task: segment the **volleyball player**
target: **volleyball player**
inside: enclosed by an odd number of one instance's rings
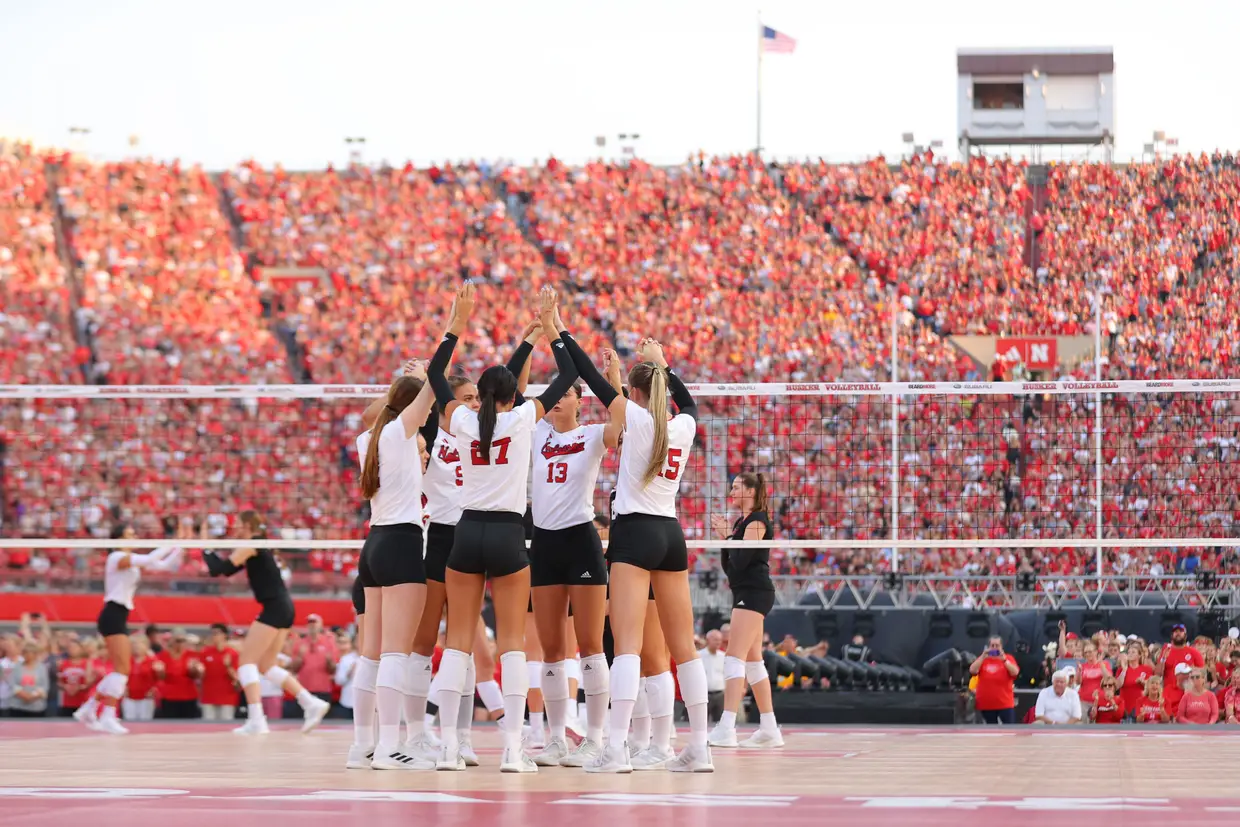
[[[640,686],[642,638],[647,615],[648,590],[653,586],[660,624],[672,656],[677,662],[681,694],[691,720],[691,743],[680,755],[657,764],[675,772],[713,772],[707,737],[707,690],[705,673],[693,643],[693,619],[688,580],[688,555],[683,532],[676,517],[676,494],[696,433],[696,406],[685,385],[668,367],[660,343],[646,338],[638,349],[639,362],[629,373],[629,398],[621,397],[568,335],[562,337],[584,379],[609,410],[608,432],[624,439],[616,485],[615,515],[611,528],[608,556],[611,566],[609,608],[616,653],[611,672],[611,734],[607,749],[585,769],[590,772],[623,773],[635,769],[627,749],[628,728]],[[669,388],[679,413],[669,419],[667,397]]]
[[[432,361],[428,376],[463,454],[462,516],[457,526],[446,572],[448,616],[446,646],[440,666],[441,689],[438,696],[443,745],[439,762],[440,770],[464,769],[455,725],[466,678],[485,581],[490,576],[496,616],[496,641],[500,658],[505,707],[505,744],[501,772],[534,772],[538,768],[521,750],[521,728],[529,680],[523,649],[525,617],[530,597],[530,576],[522,519],[525,510],[533,429],[546,411],[557,403],[577,377],[554,323],[555,292],[545,289],[540,297],[540,318],[561,372],[539,398],[526,402],[518,397],[516,377],[504,366],[489,367],[478,380],[480,407],[476,413],[457,402],[443,373],[472,312],[476,289],[469,282],[459,289],[451,324]]]
[[[724,549],[722,563],[733,597],[729,650],[724,662],[725,684],[724,708],[720,720],[710,735],[709,745],[720,747],[765,748],[782,747],[784,743],[773,710],[769,677],[762,658],[762,642],[765,616],[773,609],[775,593],[769,570],[769,549],[765,548]],[[764,477],[760,474],[745,472],[734,478],[730,495],[741,516],[729,527],[726,515],[715,515],[711,525],[720,539],[743,540],[771,540],[774,534],[768,510],[768,494]],[[746,680],[753,690],[760,717],[760,727],[754,735],[738,744],[735,728],[737,711],[743,697]]]
[[[607,596],[607,570],[599,533],[594,524],[593,495],[605,450],[617,447],[619,432],[608,434],[605,424],[581,425],[579,419],[583,391],[576,383],[536,427],[533,445],[532,507],[534,534],[530,555],[535,621],[544,654],[542,689],[551,731],[550,743],[534,760],[540,766],[583,767],[601,754],[606,712],[608,708],[610,671],[602,648]],[[581,657],[581,674],[587,702],[587,736],[570,755],[566,734],[570,704],[575,706],[576,696],[570,690],[569,650],[566,638],[568,607],[572,607],[571,623]],[[611,380],[617,390],[620,385],[618,360]],[[563,325],[557,316],[557,329],[563,332]]]
[[[427,520],[425,564],[427,584],[425,607],[415,632],[409,662],[409,685],[405,713],[408,737],[402,749],[405,754],[437,760],[440,745],[426,726],[427,697],[432,691],[429,679],[431,662],[446,604],[445,572],[461,513],[462,471],[457,441],[441,406],[436,405],[436,410],[420,431],[431,448],[423,480],[424,516]],[[503,695],[494,677],[495,665],[489,651],[485,624],[479,615],[476,625],[473,657],[468,667],[463,696],[470,699],[459,711],[456,723],[462,758],[468,767],[480,764],[471,740],[474,708],[472,700],[475,689],[489,713],[503,712]],[[508,363],[509,371],[518,376],[518,386],[523,389],[529,370],[528,358],[541,334],[541,324],[531,324],[526,328],[523,339]],[[476,386],[466,377],[457,375],[447,378],[455,401],[476,412],[480,405]]]
[[[354,580],[351,590],[351,601],[355,610],[357,633],[356,649],[360,657],[353,678],[354,700],[353,712],[354,741],[350,748],[346,764],[346,769],[370,769],[376,738],[375,728],[376,692],[375,682],[377,677],[378,661],[365,657],[365,591],[359,575]]]
[[[237,675],[247,702],[247,721],[234,731],[240,734],[268,734],[269,728],[262,705],[260,677],[264,677],[274,685],[295,696],[304,713],[303,733],[311,731],[324,719],[331,704],[312,695],[286,670],[276,663],[295,619],[295,607],[281,575],[280,566],[271,550],[251,548],[238,548],[225,558],[209,550],[202,553],[210,576],[230,576],[244,569],[255,599],[260,605],[261,611],[246,633],[240,654]],[[261,517],[251,509],[239,513],[233,531],[234,538],[245,540],[266,540],[266,527]]]
[[[106,558],[104,584],[105,594],[103,607],[98,617],[97,628],[104,641],[113,670],[100,681],[91,697],[75,712],[74,717],[92,729],[112,734],[127,734],[128,730],[118,721],[117,709],[126,692],[130,673],[132,652],[127,621],[133,606],[133,600],[143,569],[167,571],[176,569],[181,561],[183,549],[175,547],[157,548],[148,554],[137,554],[126,551],[112,551]],[[134,530],[128,525],[113,530],[113,539],[130,539],[134,537]]]

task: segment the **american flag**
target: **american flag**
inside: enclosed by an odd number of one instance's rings
[[[769,53],[779,53],[790,54],[794,52],[796,45],[796,39],[768,27],[762,26],[762,51]]]

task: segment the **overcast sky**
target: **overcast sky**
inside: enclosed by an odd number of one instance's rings
[[[640,155],[657,162],[676,162],[697,149],[718,153],[745,151],[754,146],[757,4],[730,0],[455,0],[448,2],[225,0],[207,3],[144,0],[0,0],[4,32],[0,58],[0,133],[57,146],[70,146],[70,125],[92,130],[80,147],[101,158],[130,155],[129,137],[138,136],[140,154],[197,161],[218,170],[250,157],[304,169],[347,159],[344,136],[365,135],[367,160],[511,159],[523,164],[551,153],[573,162],[597,155],[594,136],[638,131]],[[1118,156],[1137,155],[1155,128],[1179,138],[1182,150],[1240,147],[1240,110],[1231,94],[1239,82],[1240,1],[1188,0],[1177,3],[1136,0],[1062,0],[929,3],[885,0],[856,2],[762,2],[762,21],[798,40],[797,52],[765,58],[763,142],[771,155],[851,160],[879,153],[899,154],[901,132],[956,144],[955,53],[958,47],[1112,46],[1116,52]]]

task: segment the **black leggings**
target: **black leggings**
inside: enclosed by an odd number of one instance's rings
[[[1015,712],[1014,708],[1005,708],[1007,709],[990,710],[980,711],[985,724],[992,725],[1000,724],[1007,725],[1015,725]]]

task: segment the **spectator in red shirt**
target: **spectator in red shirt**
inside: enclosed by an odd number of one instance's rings
[[[1117,694],[1118,683],[1116,678],[1108,676],[1102,679],[1099,692],[1091,711],[1091,716],[1094,723],[1101,724],[1118,724],[1122,722],[1126,713],[1126,708],[1122,697]]]
[[[1217,697],[1206,687],[1206,673],[1204,668],[1194,668],[1190,674],[1190,687],[1183,695],[1180,701],[1176,718],[1177,723],[1200,725],[1210,725],[1218,722],[1219,708]]]
[[[339,656],[335,640],[333,636],[324,632],[322,618],[316,614],[310,614],[307,619],[307,633],[294,645],[291,669],[305,689],[315,696],[330,703],[332,699],[332,692],[336,663]]]
[[[92,666],[84,651],[82,644],[75,639],[68,643],[65,657],[58,666],[58,684],[60,692],[60,713],[62,717],[72,716],[89,696],[90,688],[95,681]]]
[[[133,634],[131,638],[132,649],[131,666],[126,698],[122,699],[122,715],[125,721],[148,721],[154,719],[156,691],[156,665],[163,666],[150,651],[150,639],[144,634]]]
[[[1223,706],[1226,722],[1230,724],[1240,724],[1240,669],[1232,673],[1230,687],[1225,691]]]
[[[1185,664],[1192,668],[1204,668],[1204,658],[1197,649],[1188,645],[1186,629],[1183,625],[1173,627],[1171,645],[1164,647],[1160,655],[1160,662],[1163,672],[1164,690],[1170,710],[1176,710],[1183,694],[1176,671],[1178,665]]]
[[[188,640],[183,630],[176,630],[165,649],[156,656],[163,666],[163,674],[158,687],[160,702],[158,717],[173,719],[199,718],[201,713],[199,705],[199,692],[196,680],[202,676],[202,666],[196,654],[187,646]]]
[[[1112,676],[1109,664],[1101,658],[1097,645],[1091,641],[1084,645],[1084,661],[1079,664],[1079,686],[1078,690],[1081,700],[1083,715],[1092,718],[1092,708],[1099,694],[1104,678]]]
[[[1136,723],[1167,723],[1172,719],[1167,710],[1163,693],[1162,679],[1157,676],[1152,676],[1145,681],[1145,693],[1137,702],[1133,710]]]
[[[1153,676],[1154,670],[1152,666],[1145,662],[1145,654],[1143,646],[1138,642],[1130,643],[1126,652],[1121,652],[1117,660],[1117,678],[1120,696],[1124,703],[1125,708],[1131,712],[1136,710],[1143,695],[1147,680]]]
[[[1002,638],[995,636],[990,639],[987,650],[971,664],[970,673],[978,677],[975,693],[975,706],[987,724],[1015,724],[1014,681],[1020,670],[1015,657],[1004,652]]]
[[[202,667],[201,706],[203,720],[230,721],[234,719],[238,700],[238,688],[236,682],[236,671],[239,660],[238,652],[228,644],[228,627],[223,624],[215,624],[211,626],[210,638],[198,657]]]

